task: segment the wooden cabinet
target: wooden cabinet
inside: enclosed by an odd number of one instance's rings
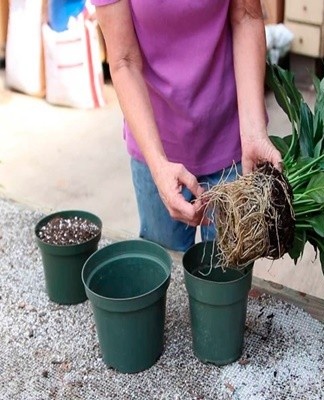
[[[310,24],[321,25],[323,21],[324,2],[321,0],[286,0],[285,13],[285,17],[290,20],[294,21],[298,21],[304,24]]]
[[[4,58],[5,56],[5,50],[7,31],[8,22],[9,8],[9,0],[0,0],[1,1],[0,12],[0,60]]]
[[[294,35],[291,50],[294,53],[317,58],[324,56],[324,0],[285,0],[285,25],[291,30]]]

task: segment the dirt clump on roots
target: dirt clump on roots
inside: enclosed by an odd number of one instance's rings
[[[257,169],[251,173],[245,175],[232,182],[223,181],[202,194],[201,198],[207,205],[206,209],[211,215],[217,231],[217,246],[222,267],[241,267],[258,259],[264,257],[271,259],[278,259],[291,249],[293,243],[295,219],[292,205],[293,195],[292,190],[287,180],[282,173],[267,162],[258,165]]]

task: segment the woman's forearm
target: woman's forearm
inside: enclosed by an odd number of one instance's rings
[[[266,124],[266,113],[264,97],[264,82],[266,59],[266,52],[265,31],[261,8],[259,0],[231,0],[231,18],[233,38],[233,47],[234,67],[237,91],[237,95],[239,118],[239,123],[242,152],[242,166],[244,174],[248,173],[255,169],[260,162],[269,161],[280,170],[282,167],[282,159],[280,153],[271,142],[268,136]]]
[[[97,17],[106,42],[108,58],[111,76],[114,86],[123,114],[146,161],[151,170],[159,168],[159,164],[167,159],[166,158],[160,138],[150,101],[147,88],[142,73],[142,59],[131,19],[130,11],[126,0],[122,0],[114,4],[97,8]]]
[[[241,3],[241,5],[237,5],[235,11],[232,4],[232,19],[233,47],[235,74],[237,89],[238,104],[240,119],[240,128],[241,134],[243,141],[247,136],[266,135],[266,118],[264,102],[264,81],[266,57],[266,50],[264,26],[260,2],[252,0],[244,1],[235,0],[231,3]],[[249,7],[244,11],[244,6]]]
[[[150,169],[155,169],[157,163],[166,159],[166,158],[155,121],[145,82],[138,68],[130,66],[124,66],[115,70],[113,68],[111,74],[114,85],[123,113],[139,147]]]

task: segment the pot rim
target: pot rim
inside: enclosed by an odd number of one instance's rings
[[[49,248],[53,249],[58,248],[58,249],[79,247],[83,245],[90,243],[88,242],[99,240],[101,236],[102,232],[102,220],[95,214],[91,212],[85,210],[77,209],[68,209],[54,212],[44,216],[38,220],[35,226],[34,230],[34,234],[37,241],[39,243],[45,248]],[[38,233],[42,226],[43,226],[53,218],[56,217],[62,217],[64,218],[72,215],[73,216],[80,215],[81,218],[87,219],[86,215],[94,219],[92,220],[88,219],[93,223],[98,226],[99,230],[97,234],[91,238],[83,242],[75,244],[60,245],[48,243],[40,239]],[[92,221],[95,220],[96,222]]]
[[[234,279],[225,282],[221,281],[214,281],[207,278],[203,278],[199,276],[193,274],[193,270],[196,272],[207,267],[207,265],[202,263],[201,264],[197,263],[194,268],[189,263],[185,262],[187,257],[190,252],[193,252],[194,249],[198,249],[203,246],[211,246],[215,248],[214,241],[204,241],[196,243],[189,248],[183,255],[182,260],[182,264],[185,274],[191,279],[196,280],[201,283],[207,285],[207,284],[214,285],[225,285],[240,281],[242,279],[253,270],[254,262],[249,263],[244,266],[238,268],[234,267],[226,267],[224,274],[228,270],[237,271],[241,275]],[[222,266],[216,262],[215,265],[209,266],[212,268],[222,268]],[[218,258],[216,254],[213,258],[217,261]],[[204,256],[200,257],[203,258]]]
[[[86,261],[82,269],[81,276],[83,284],[88,292],[98,299],[105,300],[117,303],[127,302],[142,299],[155,293],[165,286],[168,287],[170,282],[172,265],[172,259],[169,253],[161,246],[153,242],[148,241],[144,239],[130,239],[128,240],[123,240],[119,242],[112,243],[107,245],[93,253]],[[165,276],[159,284],[149,291],[137,296],[119,298],[103,296],[97,293],[91,289],[89,284],[95,272],[103,267],[105,263],[109,262],[109,263],[117,259],[127,259],[135,255],[144,259],[149,259],[159,266],[165,272]],[[168,264],[162,262],[159,257],[150,256],[144,253],[140,255],[134,251],[121,255],[117,255],[108,260],[102,262],[93,269],[91,274],[85,279],[84,275],[87,267],[100,253],[104,252],[106,248],[116,245],[131,243],[135,243],[136,241],[142,244],[148,243],[154,247],[162,249],[168,260]]]
[[[242,279],[253,270],[253,263],[251,263],[241,268],[245,270],[241,272],[241,269],[229,268],[231,267],[227,268],[227,269],[238,272],[242,275],[238,277],[238,278],[227,281],[218,281],[210,280],[207,278],[202,278],[194,274],[187,270],[185,266],[183,266],[185,274],[186,274],[191,278],[201,282],[204,282],[206,284],[210,284],[225,285],[240,281]],[[217,266],[216,268],[221,268],[221,266]],[[195,270],[195,271],[199,271],[199,268]],[[225,271],[224,273],[226,273],[226,269]],[[216,267],[211,267],[214,268]]]

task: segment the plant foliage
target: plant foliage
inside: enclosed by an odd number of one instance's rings
[[[293,246],[289,253],[290,257],[296,262],[302,256],[305,245],[308,241],[312,245],[319,256],[323,273],[324,273],[324,81],[315,76],[313,80],[316,94],[315,104],[312,111],[295,84],[293,74],[289,71],[268,62],[267,66],[266,83],[273,92],[279,105],[287,115],[291,123],[292,131],[287,137],[270,136],[273,143],[282,154],[284,167],[284,173],[293,190],[293,207],[295,214],[296,222]]]

